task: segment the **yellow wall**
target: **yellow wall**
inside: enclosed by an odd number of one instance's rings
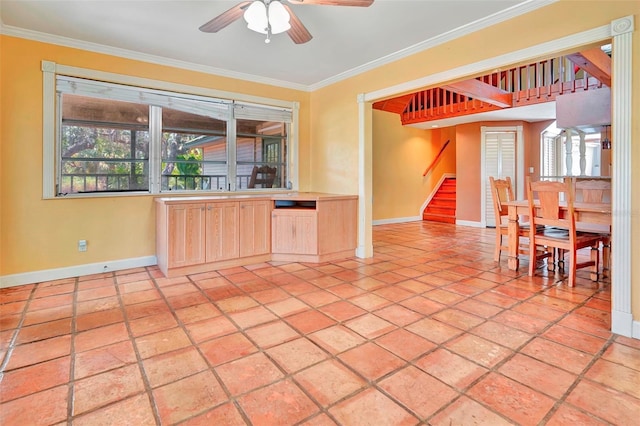
[[[404,218],[419,216],[421,207],[436,185],[443,174],[456,172],[456,157],[455,128],[426,130],[402,126],[399,116],[388,112],[374,111],[373,128],[373,220]],[[447,140],[451,141],[431,172],[425,177],[421,176]]]
[[[304,186],[308,186],[309,174],[309,97],[308,93],[161,66],[11,37],[2,36],[0,49],[2,98],[1,113],[1,142],[0,193],[2,198],[0,221],[1,276],[79,265],[155,255],[155,218],[153,196],[42,200],[42,82],[41,61],[46,60],[66,65],[214,89],[289,101],[300,101],[300,178]],[[88,251],[81,253],[76,249],[79,238],[88,240]]]

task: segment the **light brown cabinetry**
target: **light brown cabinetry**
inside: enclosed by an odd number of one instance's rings
[[[286,204],[280,195],[162,198],[156,199],[156,255],[159,268],[168,277],[184,274],[190,274],[274,260],[285,261],[320,262],[354,256],[357,237],[357,197],[311,193],[286,194]],[[274,201],[279,207],[274,209]]]
[[[261,201],[241,201],[239,204],[239,225],[240,257],[269,254],[271,246],[271,220],[272,200],[263,200]]]
[[[218,203],[206,203],[206,225],[204,235],[206,243],[206,262],[212,262],[238,258],[239,256],[239,213],[238,202],[222,202]]]
[[[231,267],[254,262],[262,262],[270,259],[270,218],[272,202],[270,199],[237,201],[233,200],[216,201],[182,202],[177,198],[170,202],[158,201],[156,207],[157,222],[156,245],[156,255],[160,269],[167,276]]]
[[[317,232],[317,215],[315,210],[293,209],[277,209],[272,214],[273,240],[273,253],[284,254],[318,255]]]
[[[180,267],[202,263],[205,261],[205,206],[202,204],[183,204],[168,207],[168,238],[173,243],[167,247],[168,251],[168,268]]]
[[[334,198],[312,200],[299,200],[291,205],[279,208],[276,200],[276,207],[272,213],[272,260],[289,261],[321,262],[354,255],[357,242],[357,199],[353,197]]]

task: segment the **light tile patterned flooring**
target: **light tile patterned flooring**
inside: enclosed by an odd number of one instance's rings
[[[492,261],[493,230],[416,222],[375,227],[373,259],[352,259],[322,264],[266,263],[168,279],[152,267],[48,282],[0,290],[1,425],[73,424],[78,425],[172,424],[207,425],[397,425],[542,424],[555,425],[636,424],[640,416],[640,341],[610,334],[610,283],[592,283],[582,271],[576,288],[570,289],[560,277],[526,277],[526,261],[519,273],[506,270],[506,258],[499,266]]]

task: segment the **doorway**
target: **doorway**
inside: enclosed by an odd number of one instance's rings
[[[529,58],[542,57],[558,51],[577,50],[584,45],[613,39],[613,76],[612,98],[613,136],[612,161],[616,166],[612,173],[613,187],[613,202],[612,251],[616,253],[612,260],[612,296],[611,329],[613,333],[640,338],[640,321],[633,322],[631,299],[631,214],[631,156],[631,138],[632,134],[631,97],[627,95],[632,91],[632,65],[634,57],[632,43],[634,27],[633,15],[614,20],[608,24],[493,58],[466,65],[386,88],[358,95],[359,115],[359,227],[357,256],[368,257],[373,255],[371,210],[372,206],[372,106],[373,102],[401,93],[407,93],[420,88],[440,85],[444,82],[464,78],[471,74],[484,72],[488,69],[499,68]]]
[[[481,176],[482,187],[481,208],[481,223],[488,227],[496,227],[495,218],[489,180],[490,176],[500,179],[510,177],[517,200],[523,197],[522,183],[524,178],[522,166],[518,167],[518,159],[523,157],[523,134],[522,126],[506,127],[497,127],[481,126],[481,151],[482,155]]]

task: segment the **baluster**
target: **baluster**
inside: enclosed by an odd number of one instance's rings
[[[572,129],[569,128],[565,130],[565,161],[567,173],[568,177],[569,176],[573,175],[572,168]]]
[[[565,59],[566,58],[562,57],[558,59],[558,65],[559,85],[559,95],[562,95],[564,91],[564,63]]]
[[[415,102],[415,95],[411,100],[411,116],[414,120],[415,118],[415,111],[416,107]]]
[[[536,96],[539,100],[540,96],[540,87],[542,83],[541,79],[542,75],[541,69],[542,65],[541,62],[537,62],[535,66],[536,66]]]
[[[545,85],[547,89],[547,97],[550,97],[551,93],[552,78],[552,74],[551,69],[552,71],[551,63],[552,65],[552,60],[547,60],[545,64]]]
[[[580,167],[580,175],[583,176],[585,175],[586,165],[586,144],[585,140],[586,134],[583,132],[579,132],[580,140],[579,149],[580,157],[579,161]]]

